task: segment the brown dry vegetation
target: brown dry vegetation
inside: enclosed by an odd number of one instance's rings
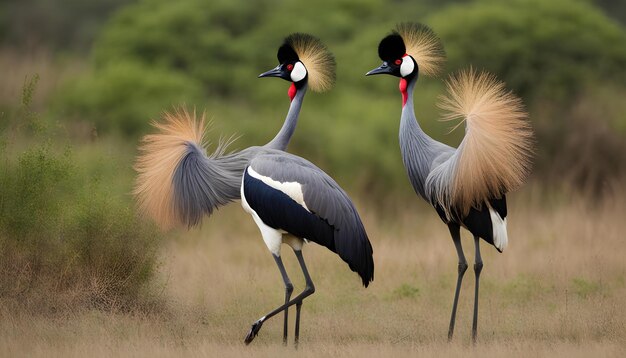
[[[456,257],[446,229],[433,212],[416,200],[382,216],[371,211],[372,203],[359,202],[375,251],[376,277],[369,289],[361,288],[359,279],[333,254],[314,244],[305,247],[305,253],[317,290],[304,304],[300,356],[399,356],[416,355],[439,356],[623,356],[626,352],[626,276],[625,255],[626,205],[622,191],[601,203],[591,204],[577,196],[545,196],[545,191],[528,188],[510,199],[509,246],[502,255],[483,244],[484,267],[481,284],[479,331],[479,344],[473,348],[469,342],[474,276],[468,271],[461,296],[454,343],[445,342],[456,271]],[[163,248],[159,288],[164,304],[164,309],[150,313],[123,314],[84,310],[50,317],[9,310],[9,306],[0,304],[0,356],[227,356],[253,355],[268,357],[293,355],[294,349],[281,344],[282,322],[279,316],[267,322],[254,342],[246,348],[242,342],[251,322],[282,302],[283,290],[279,273],[252,222],[235,203],[205,222],[201,230],[177,233]],[[297,291],[304,285],[295,260],[287,246],[282,252]],[[464,237],[468,259],[473,257],[469,237]]]

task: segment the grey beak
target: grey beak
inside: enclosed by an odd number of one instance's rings
[[[283,73],[283,72],[281,69],[281,65],[280,65],[275,68],[259,75],[258,78],[267,77],[282,77]]]
[[[391,66],[390,68],[387,63],[388,62],[382,62],[384,63],[380,66],[366,73],[366,77],[367,76],[379,74],[391,74],[392,72]]]

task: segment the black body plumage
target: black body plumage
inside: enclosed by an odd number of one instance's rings
[[[283,230],[294,236],[311,241],[323,246],[336,253],[348,264],[351,270],[359,274],[365,287],[373,280],[374,272],[373,251],[364,228],[355,210],[351,213],[345,213],[353,218],[351,227],[338,227],[329,223],[328,218],[321,217],[316,213],[306,209],[283,192],[269,186],[262,181],[251,176],[246,169],[243,180],[243,194],[247,203],[257,214],[265,224],[277,230]],[[342,224],[348,224],[345,220]]]
[[[442,208],[438,204],[434,205],[435,208],[442,221],[447,224],[452,222],[466,228],[475,236],[481,238],[501,252],[494,244],[494,237],[493,224],[489,210],[489,206],[494,209],[502,219],[505,219],[507,215],[506,196],[503,195],[500,199],[493,199],[489,201],[489,205],[484,204],[478,208],[471,208],[468,214],[462,217],[458,214],[459,210],[453,210],[451,213],[452,218],[448,218]]]

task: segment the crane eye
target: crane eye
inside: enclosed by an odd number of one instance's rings
[[[286,67],[288,71],[289,71],[293,70],[294,66],[293,64],[288,64]]]
[[[401,59],[397,59],[396,61],[395,59],[395,64],[397,65],[401,65],[402,61]]]

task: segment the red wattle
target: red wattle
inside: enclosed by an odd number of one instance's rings
[[[402,99],[403,103],[402,102],[403,108],[406,103],[408,98],[407,89],[407,81],[403,78],[401,78],[400,81],[399,85],[399,89],[402,95]]]
[[[292,83],[288,91],[288,96],[289,94],[290,101],[294,101],[293,100],[297,92],[297,87],[296,89],[295,83]]]

